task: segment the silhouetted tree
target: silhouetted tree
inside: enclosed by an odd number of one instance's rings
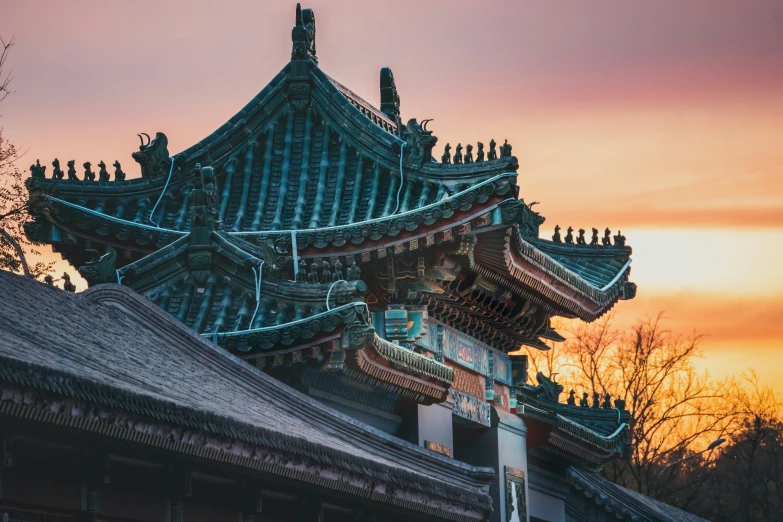
[[[23,273],[35,277],[42,277],[52,270],[53,263],[37,262],[30,267],[27,258],[28,254],[40,254],[34,249],[34,245],[25,235],[23,227],[29,215],[48,207],[47,201],[34,195],[29,197],[23,182],[22,173],[19,169],[17,163],[24,155],[4,136],[2,127],[0,127],[0,269]],[[13,78],[10,72],[4,72],[10,51],[14,44],[13,37],[7,42],[0,37],[0,102],[4,101],[11,92],[10,85]]]
[[[607,392],[624,400],[632,416],[631,434],[634,450],[629,459],[613,461],[603,469],[604,475],[618,484],[714,520],[714,501],[725,493],[715,487],[719,481],[743,493],[735,501],[747,511],[722,511],[720,516],[732,512],[719,520],[744,520],[756,511],[773,513],[778,498],[762,487],[759,481],[773,487],[772,471],[778,455],[770,449],[760,465],[752,441],[762,436],[749,430],[757,418],[763,419],[765,441],[779,441],[781,425],[777,420],[781,402],[770,388],[762,386],[756,374],[716,381],[697,371],[693,361],[701,355],[699,335],[680,336],[663,327],[664,318],[660,315],[642,320],[625,332],[614,329],[610,315],[594,323],[576,325],[565,344],[553,346],[549,352],[528,351],[533,369],[551,373],[558,372],[560,381],[565,387],[603,394]],[[744,486],[737,485],[740,475],[729,479],[719,473],[727,467],[723,460],[730,451],[737,453],[740,439],[745,456],[740,459],[748,469],[744,470]],[[698,453],[719,437],[728,438],[728,443],[704,453]],[[748,520],[780,520],[773,518],[748,518]]]

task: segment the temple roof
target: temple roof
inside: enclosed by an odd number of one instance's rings
[[[528,447],[571,464],[590,469],[598,469],[608,462],[630,451],[630,430],[631,416],[622,400],[611,401],[611,397],[607,395],[600,396],[595,393],[591,408],[587,392],[580,401],[573,389],[566,404],[559,402],[564,387],[539,371],[536,376],[537,386],[521,382],[517,383],[515,396],[516,412],[523,417],[528,428]],[[520,369],[519,373],[526,375],[526,369]],[[521,360],[526,367],[526,357]]]
[[[143,141],[133,157],[141,165],[142,179],[126,180],[118,173],[112,182],[104,167],[97,181],[61,173],[47,180],[37,168],[28,182],[29,191],[44,193],[52,203],[27,230],[33,240],[49,243],[78,269],[90,261],[89,248],[116,249],[117,276],[202,333],[277,326],[322,313],[320,290],[282,284],[273,289],[263,277],[258,312],[250,313],[256,280],[252,270],[270,241],[286,243],[289,256],[313,263],[348,266],[355,262],[371,276],[364,279],[373,304],[404,300],[424,304],[447,324],[468,329],[481,340],[504,350],[515,350],[520,343],[546,350],[544,340],[563,340],[548,321],[554,315],[594,320],[620,300],[634,297],[636,286],[628,281],[631,250],[622,243],[578,244],[542,240],[537,236],[544,219],[520,198],[517,180],[518,162],[506,143],[498,156],[493,139],[485,157],[480,142],[474,161],[470,152],[455,152],[453,163],[448,150],[438,163],[431,152],[438,139],[422,120],[400,118],[400,98],[390,69],[380,72],[380,110],[322,71],[315,53],[314,24],[293,27],[291,60],[259,94],[215,132],[180,153],[170,156],[164,133]],[[200,287],[212,305],[184,306],[205,300],[188,287],[185,261],[194,257],[189,242],[194,175],[202,166],[213,171],[214,224],[210,242],[219,269]],[[145,265],[170,271],[149,273],[149,285],[131,274]],[[298,295],[305,301],[279,306],[278,294]],[[401,258],[401,266],[388,271],[389,257]],[[422,264],[422,277],[407,268],[414,262]],[[390,286],[380,282],[384,278],[399,279]],[[258,324],[245,324],[253,315]]]
[[[0,303],[0,380],[108,408],[120,409],[156,421],[167,422],[318,462],[322,465],[343,468],[343,480],[351,480],[350,475],[365,475],[377,483],[394,484],[382,501],[397,502],[452,520],[480,519],[490,507],[490,499],[480,488],[492,479],[492,469],[474,467],[409,444],[345,416],[301,394],[212,345],[129,289],[115,285],[99,285],[82,294],[72,294],[5,272],[0,272],[4,298]],[[371,494],[345,484],[345,490],[357,495]],[[448,503],[458,506],[457,513],[447,511]],[[298,474],[299,480],[310,481],[306,473]],[[324,478],[312,477],[320,485]]]
[[[34,187],[53,195],[58,220],[76,222],[79,227],[103,229],[102,235],[117,236],[122,240],[133,234],[141,244],[149,243],[143,224],[156,226],[165,238],[153,237],[155,245],[188,230],[187,212],[191,173],[197,163],[215,168],[221,186],[219,218],[225,231],[253,239],[265,232],[298,230],[297,239],[301,249],[311,244],[320,247],[375,240],[449,218],[456,211],[466,211],[476,206],[485,207],[488,200],[496,202],[516,195],[516,160],[510,157],[466,165],[445,165],[414,158],[403,153],[403,172],[400,176],[400,144],[406,142],[376,123],[386,116],[326,76],[313,61],[305,61],[299,64],[289,63],[262,92],[217,131],[174,157],[174,167],[163,149],[166,138],[161,135],[142,148],[146,155],[155,157],[148,149],[158,152],[157,162],[148,166],[149,175],[140,179],[118,182],[35,179]],[[308,107],[299,110],[289,92],[298,85],[308,86]],[[81,211],[80,207],[112,216],[103,223],[100,215]],[[124,232],[127,228],[140,228],[138,232]],[[165,186],[159,205],[154,207]]]
[[[136,290],[164,310],[198,332],[220,334],[220,344],[242,352],[286,346],[311,340],[316,343],[319,335],[333,331],[336,327],[358,321],[366,313],[363,300],[366,287],[362,281],[310,282],[283,279],[271,256],[285,257],[260,251],[254,246],[216,231],[209,231],[209,240],[202,245],[194,245],[191,233],[136,262],[116,270],[122,284]],[[282,275],[293,277],[290,267]],[[233,334],[226,338],[221,334]]]
[[[596,504],[603,507],[614,518],[630,522],[707,522],[697,516],[641,494],[622,487],[609,481],[596,472],[586,471],[571,467],[568,471],[568,478],[577,495],[582,495],[587,502]],[[572,497],[568,496],[567,503],[571,503]],[[581,507],[577,506],[576,510],[581,511]]]

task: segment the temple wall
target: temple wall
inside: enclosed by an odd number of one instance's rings
[[[498,434],[497,438],[498,446],[498,459],[495,467],[503,478],[510,467],[522,471],[527,477],[526,428],[522,419],[513,414],[507,413],[500,410],[496,410],[498,414],[498,424],[496,428]],[[526,522],[526,519],[520,519],[516,510],[509,519],[506,509],[507,488],[510,486],[507,480],[499,480],[499,498],[493,500],[501,513],[498,519],[502,522]],[[527,481],[525,481],[524,499],[529,499],[529,493],[527,489]]]
[[[338,411],[388,433],[393,435],[402,436],[400,432],[400,426],[402,422],[402,418],[397,415],[343,398],[314,388],[309,388],[308,394],[319,401]]]
[[[448,403],[427,406],[418,405],[418,441],[419,445],[427,447],[427,442],[438,444],[449,449],[450,454],[454,455],[454,438],[452,422],[452,406]]]
[[[538,520],[550,522],[566,522],[565,501],[568,494],[569,487],[563,478],[537,468],[532,468],[529,473],[529,500],[531,521]]]
[[[564,500],[542,492],[530,487],[530,495],[529,499],[531,520],[538,520],[550,522],[566,522]]]

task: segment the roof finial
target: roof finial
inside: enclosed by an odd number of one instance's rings
[[[302,9],[300,4],[297,2],[295,26],[292,30],[292,40],[293,44],[292,55],[292,60],[303,60],[309,57],[315,58],[316,54],[315,39],[315,21],[314,12],[310,9]]]
[[[401,130],[400,105],[400,100],[391,68],[385,67],[380,70],[380,83],[381,111],[393,121],[397,126]]]

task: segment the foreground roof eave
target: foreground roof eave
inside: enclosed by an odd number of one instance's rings
[[[113,284],[96,286],[82,294],[70,294],[4,272],[0,277],[7,280],[2,282],[17,298],[8,303],[8,312],[19,313],[18,306],[24,306],[22,295],[28,295],[38,303],[33,307],[42,311],[48,306],[72,308],[81,306],[78,301],[108,305],[122,312],[98,310],[91,321],[95,330],[99,329],[98,323],[108,321],[113,332],[118,332],[117,320],[130,322],[122,329],[143,324],[145,340],[154,332],[155,342],[161,346],[180,347],[199,367],[210,368],[210,374],[226,373],[234,376],[233,384],[223,386],[235,387],[241,385],[248,391],[280,404],[288,404],[286,411],[296,412],[305,421],[318,426],[327,426],[336,433],[342,433],[356,443],[374,447],[377,456],[411,469],[426,471],[422,477],[442,477],[444,487],[472,488],[478,495],[476,499],[483,498],[478,492],[480,485],[488,483],[493,473],[491,469],[474,467],[428,451],[415,445],[402,441],[333,410],[262,373],[201,338],[188,328],[166,314],[129,289]],[[221,426],[233,426],[227,433],[235,435],[240,432],[253,434],[264,425],[252,424],[232,417],[224,414],[207,424],[208,429],[217,429]],[[64,361],[49,368],[46,363],[48,359],[13,356],[16,344],[6,344],[4,353],[12,359],[36,364],[57,372],[69,365]],[[181,413],[193,408],[186,404],[173,404],[168,397],[157,398],[151,391],[147,399],[157,399],[160,406],[175,405]],[[200,424],[212,409],[193,410],[193,421]],[[21,327],[6,321],[2,325],[11,336]],[[96,394],[95,400],[111,400],[112,395]],[[45,381],[25,381],[26,385],[40,384]],[[78,370],[70,371],[74,377],[81,378]],[[133,384],[126,391],[135,394]],[[140,414],[149,414],[151,410],[140,410]],[[21,285],[36,285],[25,290]],[[93,367],[85,376],[96,373]],[[19,342],[28,338],[26,332]],[[30,342],[38,343],[33,336]],[[1,365],[5,370],[10,365]]]
[[[343,455],[340,451],[289,433],[283,434],[235,421],[156,398],[106,386],[68,373],[54,370],[43,365],[26,362],[0,355],[0,386],[5,382],[13,385],[8,391],[14,392],[13,384],[25,391],[34,390],[66,397],[95,406],[109,408],[172,424],[210,433],[215,435],[312,460],[323,466],[343,467],[345,472],[355,471],[357,465],[366,474],[381,482],[390,477],[397,488],[402,484],[402,489],[415,488],[416,493],[428,496],[435,495],[449,502],[461,503],[457,507],[462,511],[469,506],[480,512],[491,508],[491,499],[478,489],[469,489],[410,471],[402,467],[394,467],[361,457]],[[61,431],[64,427],[74,429],[87,438],[94,429],[104,436],[109,434],[95,422],[68,422],[67,416],[73,416],[77,410],[67,409],[64,413],[25,411],[36,407],[27,404],[21,409],[5,403],[0,400],[0,417],[26,419],[35,418],[38,423],[51,423]],[[340,484],[341,480],[322,480],[299,473],[296,479],[317,484],[324,487],[350,491],[357,488]],[[142,443],[146,446],[154,446],[161,437],[126,429],[127,442]],[[203,451],[190,444],[172,444],[163,438],[164,444],[178,453],[194,454],[204,458]],[[206,458],[217,461],[237,461],[231,454],[211,450]],[[124,439],[122,431],[111,427],[111,440]],[[476,516],[455,515],[447,518],[454,520],[471,520],[481,518]],[[424,504],[421,508],[408,502],[408,507],[417,510],[428,506]],[[252,465],[239,465],[252,469],[256,467]]]
[[[635,522],[666,522],[674,520],[681,522],[708,522],[697,516],[646,496],[619,486],[602,477],[599,473],[581,470],[572,466],[567,473],[569,481],[574,488],[585,496],[589,502],[593,502],[603,506],[607,512],[618,515],[625,519]]]

